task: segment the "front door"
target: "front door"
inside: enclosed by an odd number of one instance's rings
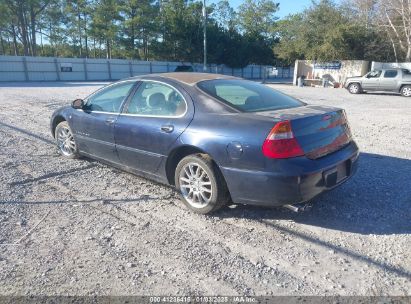
[[[114,125],[120,112],[122,104],[128,96],[136,82],[134,81],[127,81],[110,85],[98,91],[87,99],[83,109],[75,111],[72,117],[72,125],[74,134],[80,153],[86,154],[110,161],[119,162],[115,148],[114,135]]]
[[[190,97],[168,84],[160,82],[147,80],[142,82],[134,94],[129,100],[122,113],[117,120],[115,127],[115,138],[117,150],[121,163],[127,166],[138,170],[142,172],[156,175],[161,162],[166,158],[169,150],[172,145],[191,122],[194,113]]]
[[[362,83],[362,89],[367,90],[379,90],[380,88],[380,80],[382,72],[381,70],[376,70],[372,71],[366,75],[364,80]]]

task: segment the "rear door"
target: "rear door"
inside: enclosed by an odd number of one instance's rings
[[[365,90],[379,90],[380,88],[380,81],[382,73],[382,70],[375,70],[373,71],[372,71],[366,75],[362,83],[362,88]]]
[[[135,81],[127,81],[116,83],[106,87],[98,91],[87,99],[85,106],[82,110],[75,111],[72,118],[72,126],[78,146],[80,151],[87,154],[110,161],[119,162],[115,148],[114,135],[114,125],[119,115],[123,103],[136,83]]]
[[[385,70],[382,78],[380,84],[380,89],[383,90],[387,90],[392,91],[396,90],[397,86],[398,79],[400,76],[400,74],[398,70],[392,69],[394,70]]]
[[[192,120],[194,112],[193,106],[189,95],[182,90],[168,84],[157,81],[146,80],[141,82],[134,94],[129,100],[122,113],[119,117],[116,122],[114,134],[118,153],[121,163],[142,172],[154,174],[156,173],[162,160],[166,158],[169,150],[172,145],[186,128]]]

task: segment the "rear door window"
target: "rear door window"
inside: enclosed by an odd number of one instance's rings
[[[397,77],[398,73],[398,71],[396,70],[386,70],[384,74],[384,78],[393,78]]]
[[[127,114],[131,114],[143,116],[177,117],[182,115],[186,112],[187,106],[183,97],[177,90],[170,86],[162,83],[149,81],[143,81],[132,98],[125,112]]]

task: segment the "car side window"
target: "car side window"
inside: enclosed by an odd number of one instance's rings
[[[260,99],[262,99],[258,93],[237,85],[227,85],[221,84],[223,85],[215,85],[216,96],[222,98],[227,101],[236,106],[246,106],[247,103],[254,102],[261,103]]]
[[[162,83],[147,81],[143,81],[132,98],[125,112],[127,114],[132,114],[146,116],[158,116],[173,117],[182,115],[185,113],[187,105],[182,95],[176,90],[169,86]]]
[[[114,84],[102,89],[93,95],[88,99],[86,104],[85,109],[89,111],[98,111],[102,112],[119,113],[121,105],[124,100],[128,95],[135,83],[136,82],[121,82],[123,83]]]
[[[368,74],[367,78],[379,78],[382,72],[381,70],[374,70],[376,71],[372,71]]]
[[[393,78],[397,77],[398,73],[398,71],[396,70],[386,70],[384,74],[384,78]]]

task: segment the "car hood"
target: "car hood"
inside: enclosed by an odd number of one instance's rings
[[[351,77],[347,77],[347,80],[360,80],[364,77],[360,76],[355,76]]]

